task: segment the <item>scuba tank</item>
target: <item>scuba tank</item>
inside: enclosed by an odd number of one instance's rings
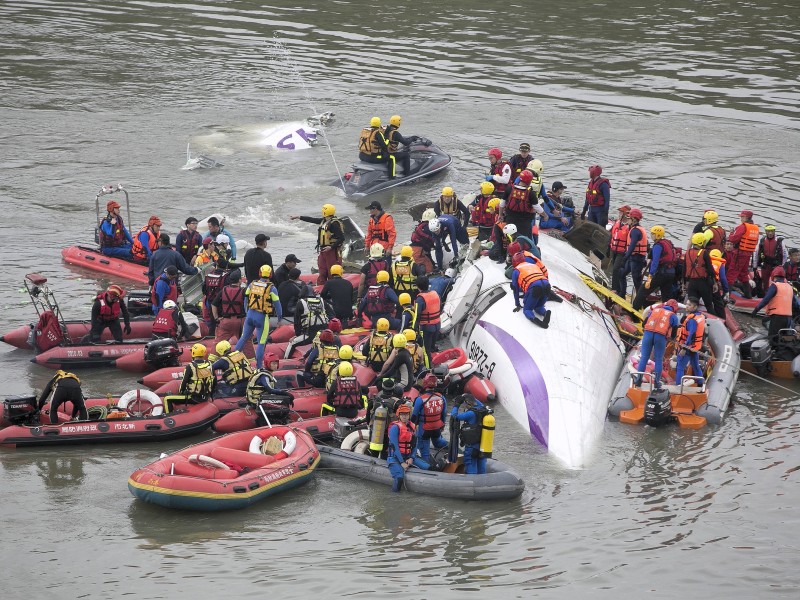
[[[482,423],[482,429],[480,438],[479,449],[481,454],[481,458],[490,458],[492,455],[495,426],[495,419],[490,408],[487,413],[483,418]]]
[[[371,421],[371,429],[369,449],[378,453],[382,452],[384,448],[384,438],[386,433],[388,421],[388,409],[383,403],[376,408]]]

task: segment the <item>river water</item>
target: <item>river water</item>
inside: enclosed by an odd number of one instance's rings
[[[222,212],[237,238],[268,232],[276,265],[290,251],[312,264],[314,231],[287,215],[316,214],[325,200],[366,224],[365,202],[338,198],[327,184],[354,159],[357,134],[371,116],[403,115],[403,132],[431,137],[453,156],[452,168],[434,179],[376,197],[396,216],[402,238],[411,234],[407,206],[435,197],[446,183],[462,194],[475,191],[486,166],[485,149],[497,145],[509,153],[526,140],[545,164],[545,181],[562,180],[579,199],[588,164],[600,163],[613,183],[613,204],[641,206],[647,227],[663,223],[670,238],[683,241],[706,208],[716,208],[727,227],[746,206],[759,224],[775,223],[791,245],[798,244],[800,116],[799,5],[787,1],[629,2],[488,5],[470,0],[455,3],[298,1],[292,8],[250,1],[200,2],[6,0],[0,4],[0,138],[0,209],[4,214],[1,331],[34,318],[20,286],[25,272],[47,274],[68,317],[88,316],[92,296],[108,282],[62,265],[59,248],[91,238],[95,194],[103,184],[122,182],[130,192],[134,227],[158,213],[173,236],[186,217]],[[125,488],[128,474],[160,453],[185,445],[68,448],[1,452],[3,598],[238,597],[254,592],[282,597],[547,598],[798,597],[800,386],[789,382],[794,394],[742,375],[734,404],[721,427],[697,431],[659,430],[609,423],[588,469],[569,472],[547,455],[499,408],[496,454],[521,472],[528,488],[517,502],[476,504],[411,496],[320,471],[313,483],[249,510],[220,515],[180,514],[135,502]],[[324,146],[294,153],[260,147],[260,132],[273,122],[298,120],[323,110],[337,113]],[[7,395],[39,390],[53,373],[28,363],[28,353],[1,348],[0,359]],[[107,372],[86,374],[86,394],[121,393],[135,384],[127,374]],[[220,169],[182,172],[187,145],[224,163]]]

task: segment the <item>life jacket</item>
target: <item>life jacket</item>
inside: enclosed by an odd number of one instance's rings
[[[190,233],[188,229],[182,232],[180,247],[177,249],[184,257],[189,262],[191,258],[197,255],[198,251],[202,246],[202,236],[196,231]]]
[[[54,386],[63,379],[71,379],[75,380],[80,385],[80,380],[76,374],[62,370],[58,370],[55,375],[53,379],[53,384]]]
[[[677,261],[675,250],[673,243],[669,240],[665,239],[661,239],[655,243],[661,246],[661,253],[659,258],[658,269],[674,269]]]
[[[416,290],[416,282],[417,278],[414,274],[414,262],[412,258],[401,258],[400,258],[392,264],[394,287],[395,291],[399,294],[405,292],[410,293]]]
[[[391,231],[393,228],[393,221],[387,213],[383,212],[378,218],[377,223],[374,218],[369,218],[367,238],[373,241],[385,242],[388,246]]]
[[[425,303],[425,307],[423,311],[417,315],[418,325],[421,326],[435,325],[441,322],[440,314],[441,312],[441,297],[433,290],[426,292],[420,292],[417,298],[422,297]]]
[[[377,273],[382,270],[389,272],[391,267],[389,261],[385,258],[375,259],[377,258],[370,258],[367,262],[367,271],[365,274],[365,284],[367,287],[377,285]]]
[[[521,154],[517,154],[512,157],[509,162],[511,169],[511,181],[515,180],[534,158],[530,153],[525,159]]]
[[[369,343],[369,353],[367,357],[367,361],[372,364],[376,365],[385,363],[390,353],[390,341],[392,337],[391,334],[374,331],[370,334]]]
[[[435,392],[429,392],[428,397],[423,400],[422,423],[422,429],[425,431],[430,431],[442,429],[444,425],[442,418],[442,413],[445,406],[445,400],[443,396]]]
[[[64,339],[64,334],[59,321],[55,314],[52,310],[48,310],[41,313],[40,317],[34,330],[34,345],[39,352],[43,352],[60,344]]]
[[[99,302],[100,306],[99,317],[100,320],[106,322],[110,322],[118,319],[121,311],[121,306],[119,300],[109,301],[106,292],[102,292],[95,297]]]
[[[131,251],[132,256],[136,259],[141,260],[147,259],[147,254],[143,247],[139,238],[139,234],[146,232],[148,235],[148,246],[152,254],[152,252],[158,249],[158,241],[150,226],[144,226],[133,240]]]
[[[786,282],[796,282],[800,280],[800,263],[793,263],[789,260],[784,263],[783,267],[786,274]]]
[[[648,317],[644,327],[645,331],[649,331],[666,336],[671,328],[670,322],[671,318],[675,313],[668,309],[661,306],[654,308]]]
[[[114,217],[110,214],[105,217],[104,221],[108,221],[111,225],[112,229],[113,235],[109,236],[105,234],[101,227],[99,230],[99,240],[101,248],[108,247],[119,247],[127,244],[127,239],[124,232],[124,223],[121,216]],[[111,218],[116,218],[116,224],[111,224]]]
[[[480,195],[476,198],[474,207],[472,212],[471,219],[474,224],[481,227],[490,227],[495,224],[496,215],[489,211],[488,205],[489,201],[495,197],[494,195]]]
[[[497,163],[490,168],[490,175],[498,175],[502,176],[505,167],[508,163],[504,161],[499,161],[498,159]],[[493,179],[492,182],[495,187],[495,193],[499,196],[504,194],[508,186],[513,183],[513,179],[509,179],[509,183],[500,183]],[[509,164],[509,170],[511,168]]]
[[[776,237],[770,238],[765,236],[761,241],[759,245],[759,264],[763,264],[769,266],[774,266],[780,264],[783,256],[783,238]]]
[[[687,279],[706,279],[709,275],[703,255],[704,249],[698,249],[693,247],[688,250],[684,256],[685,264],[685,275]]]
[[[776,288],[776,293],[766,306],[766,311],[767,315],[786,316],[792,316],[792,309],[794,290],[791,285],[785,282],[773,281],[772,283]]]
[[[532,204],[542,203],[543,199],[540,200],[539,198],[543,184],[541,177],[534,174],[530,185],[531,191]]]
[[[318,240],[317,245],[319,249],[333,246],[333,236],[331,232],[331,227],[333,223],[342,223],[337,217],[324,218],[318,229]]]
[[[215,251],[210,254],[203,252],[199,254],[195,260],[195,266],[200,266],[214,262],[218,262],[219,256]]]
[[[261,279],[251,283],[249,287],[248,300],[248,309],[263,313],[268,315],[273,314],[274,310],[272,299],[272,294],[273,284],[268,280]]]
[[[758,225],[750,222],[746,222],[742,224],[745,226],[745,232],[738,244],[739,251],[751,253],[755,251],[758,245],[760,234]]]
[[[427,225],[427,222],[420,222],[414,229],[411,235],[411,245],[423,248],[423,249],[428,251],[435,247],[435,240]]]
[[[246,397],[248,402],[255,405],[259,404],[263,394],[267,392],[267,388],[257,383],[261,376],[266,376],[268,386],[274,390],[276,387],[276,381],[274,375],[269,371],[265,369],[261,369],[253,372],[249,377],[246,390]]]
[[[379,158],[381,158],[381,154],[382,150],[381,146],[377,141],[377,137],[383,135],[381,130],[378,128],[365,127],[361,132],[359,138],[359,152]]]
[[[249,380],[254,371],[249,359],[240,351],[234,350],[228,354],[220,358],[229,364],[223,371],[222,377],[228,384],[235,385],[245,380]]]
[[[324,303],[321,298],[315,296],[313,297],[305,298],[305,309],[300,321],[302,330],[307,332],[314,328],[325,326],[328,322],[328,318]]]
[[[399,420],[392,422],[390,427],[397,426],[398,430],[398,450],[403,456],[407,456],[411,454],[415,432],[415,425],[410,422],[404,423]]]
[[[527,186],[525,187],[520,187],[520,185],[514,185],[506,202],[506,209],[511,212],[528,213],[534,213],[533,203],[530,199],[532,192],[532,188]]]
[[[494,226],[492,233],[491,240],[496,244],[500,244],[504,251],[508,248],[509,244],[513,241],[512,237],[503,233],[503,229],[507,223],[503,221],[497,221]]]
[[[370,286],[365,295],[366,300],[364,312],[370,315],[393,313],[395,306],[393,302],[387,298],[387,293],[390,288],[388,284],[383,283]]]
[[[411,307],[407,306],[401,308],[401,313],[398,318],[402,323],[405,317],[405,327],[402,329],[409,328],[414,328],[416,321],[416,310],[413,306]]]
[[[702,314],[698,312],[686,316],[678,332],[678,344],[681,346],[686,346],[693,352],[698,352],[702,347],[705,331],[705,318]],[[686,326],[689,320],[694,320],[697,324],[697,329],[693,339],[691,345],[687,345],[688,337],[688,332]]]
[[[610,181],[606,178],[597,176],[599,177],[591,179],[588,183],[586,191],[586,200],[589,206],[594,206],[596,207],[605,205],[605,198],[601,192],[601,187],[604,183],[611,187]]]
[[[483,426],[483,419],[488,413],[488,408],[484,406],[478,407],[477,406],[469,409],[476,415],[476,422],[473,424],[466,423],[461,425],[460,438],[461,444],[465,446],[479,444]]]
[[[455,216],[459,215],[458,201],[459,203],[457,196],[454,194],[452,197],[452,201],[447,202],[444,200],[444,196],[440,196],[437,202],[440,214],[447,214]]]
[[[335,363],[336,364],[339,360],[339,347],[334,345],[322,344],[318,348],[318,354],[317,359],[311,364],[311,373],[317,373],[321,371],[326,377]]]
[[[184,392],[191,395],[197,395],[204,398],[209,396],[213,389],[215,380],[212,368],[209,362],[205,360],[201,362],[191,361],[188,366],[191,371],[191,378]]]
[[[161,308],[157,314],[152,327],[152,334],[165,334],[169,337],[174,338],[177,336],[178,326],[176,319],[175,320],[176,309],[169,309]]]
[[[712,256],[710,257],[711,263],[715,274],[715,278],[719,283],[720,279],[720,270],[722,266],[726,264],[726,259],[722,258],[716,258]]]
[[[221,296],[221,308],[220,317],[241,317],[245,316],[244,303],[243,295],[245,290],[239,284],[226,286],[222,289]]]
[[[427,356],[424,350],[424,348],[415,341],[411,341],[406,343],[406,348],[409,352],[412,358],[412,363],[415,373],[417,373],[423,365],[427,366]]]
[[[350,407],[362,407],[361,394],[361,387],[358,379],[354,376],[340,377],[337,378],[336,390],[330,403],[335,407],[349,408]]]
[[[526,293],[528,289],[534,282],[546,279],[542,271],[537,265],[525,262],[523,262],[515,267],[519,274],[517,281],[517,285],[522,293]]]
[[[397,151],[399,146],[399,141],[395,139],[395,134],[398,133],[398,127],[390,124],[384,130],[383,135],[388,147],[390,153],[393,153]]]
[[[725,230],[721,226],[714,224],[716,225],[708,225],[704,227],[703,231],[712,231],[712,237],[705,245],[705,249],[709,252],[714,249],[718,249],[724,252],[726,236]]]
[[[611,236],[610,247],[611,252],[618,253],[625,253],[627,249],[626,242],[628,238],[629,224],[623,223],[621,219],[618,219],[612,226],[610,233]]]
[[[211,300],[216,297],[216,296],[223,287],[226,279],[226,273],[218,270],[214,270],[206,275],[203,285],[204,295],[206,299]]]
[[[545,279],[549,279],[549,274],[547,269],[544,263],[537,257],[533,254],[527,251],[523,251],[523,254],[528,258],[532,259],[532,264],[536,265],[541,270],[543,275]]]
[[[167,274],[162,274],[156,281],[156,282],[160,280],[166,282],[169,286],[169,291],[162,299],[162,304],[167,300],[171,300],[177,303],[178,297],[178,292],[177,281],[170,281],[166,275]],[[155,281],[151,289],[151,304],[155,305],[157,304],[156,287]]]
[[[647,236],[644,228],[640,225],[638,225],[629,228],[626,241],[626,251],[629,246],[630,248],[631,238],[631,234],[634,230],[638,230],[641,234],[640,238],[633,250],[632,255],[647,256],[648,248]]]

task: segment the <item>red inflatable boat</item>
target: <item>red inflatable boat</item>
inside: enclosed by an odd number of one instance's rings
[[[18,327],[1,336],[1,341],[20,349],[35,350],[34,346],[29,343],[32,339],[32,335],[37,325],[32,323]],[[152,332],[153,318],[139,318],[130,320],[131,333],[122,335],[125,340],[135,339],[150,338]],[[67,329],[68,336],[71,342],[79,342],[90,333],[91,327],[90,321],[79,321],[68,321],[64,323]],[[104,342],[114,340],[110,330],[106,329],[102,332],[101,341]]]
[[[62,260],[68,264],[112,276],[116,279],[123,278],[141,284],[148,285],[148,279],[147,275],[148,265],[134,262],[102,254],[97,248],[76,245],[62,249]]]

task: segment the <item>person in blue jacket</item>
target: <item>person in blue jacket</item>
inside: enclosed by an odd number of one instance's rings
[[[439,236],[444,246],[448,246],[448,239],[454,255],[454,259],[458,257],[458,245],[469,243],[469,238],[467,232],[460,220],[455,215],[442,214],[436,219],[438,225],[432,221],[429,221],[429,227],[432,233]],[[441,246],[436,246],[436,256],[438,265],[442,268],[443,253]]]
[[[476,398],[470,394],[464,394],[461,401],[451,410],[451,418],[461,422],[460,440],[464,447],[464,457],[463,462],[466,474],[486,474],[486,457],[481,457],[480,446],[480,440],[482,429],[482,422],[486,412],[486,407]],[[459,413],[459,408],[463,403],[465,410]],[[457,443],[453,439],[450,443]]]
[[[660,389],[664,358],[668,341],[673,338],[680,324],[677,314],[678,304],[673,298],[662,305],[652,308],[644,323],[644,333],[641,345],[640,360],[637,367],[637,372],[644,373],[652,353],[654,361],[652,385],[653,389]],[[641,387],[643,375],[637,375],[634,383],[635,387]]]
[[[412,465],[425,470],[429,470],[429,464],[417,456],[417,446],[418,438],[415,432],[415,425],[409,421],[412,410],[408,403],[403,403],[395,410],[398,420],[391,424],[388,430],[389,446],[387,464],[393,480],[392,492],[399,492],[402,488],[405,473]]]
[[[153,314],[158,314],[162,307],[165,300],[172,299],[177,302],[177,295],[178,297],[177,287],[178,271],[176,267],[172,266],[168,266],[160,276],[155,281],[151,291],[152,310]]]
[[[106,255],[120,258],[128,260],[132,259],[131,251],[133,239],[126,226],[120,213],[120,204],[113,200],[107,201],[107,215],[100,224],[100,232],[101,252]]]
[[[449,443],[442,435],[447,412],[447,401],[445,397],[434,389],[438,383],[438,379],[434,373],[430,372],[423,377],[422,382],[423,391],[414,401],[411,419],[416,426],[418,438],[417,446],[421,459],[430,463],[430,448],[431,444],[438,449],[446,447]]]
[[[265,348],[269,334],[269,316],[274,314],[278,320],[282,319],[282,308],[277,290],[270,280],[273,271],[269,265],[263,265],[260,269],[261,278],[249,284],[245,292],[244,303],[247,310],[242,334],[237,342],[235,349],[240,352],[255,332],[258,342],[255,354],[257,371],[263,369],[263,363]]]

